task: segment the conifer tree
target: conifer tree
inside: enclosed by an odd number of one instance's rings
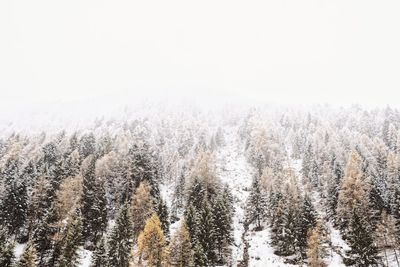
[[[103,235],[99,240],[96,245],[96,248],[93,254],[92,261],[90,266],[93,267],[100,267],[107,266],[107,254],[105,244],[105,238]]]
[[[172,238],[169,251],[170,256],[169,257],[169,261],[172,266],[177,267],[194,267],[194,261],[193,252],[191,248],[191,243],[190,234],[186,222],[183,222],[180,227]]]
[[[165,265],[166,259],[166,242],[165,237],[161,228],[161,223],[157,215],[153,214],[146,222],[144,229],[140,234],[138,239],[138,243],[140,262],[143,258],[147,261],[147,266],[156,267],[161,267]]]
[[[161,226],[164,234],[167,239],[169,238],[169,227],[170,225],[169,216],[167,204],[161,199],[160,199],[158,204],[157,207],[157,214],[161,222]]]
[[[79,263],[78,247],[82,244],[82,219],[78,210],[71,219],[71,220],[67,226],[64,236],[61,242],[61,254],[56,264],[57,267],[77,267]]]
[[[1,200],[0,209],[0,223],[5,226],[7,226],[8,230],[11,235],[18,234],[21,229],[24,225],[26,220],[27,214],[27,203],[28,205],[27,187],[26,182],[20,174],[20,166],[21,164],[18,158],[11,157],[7,161],[5,165],[4,169],[1,173],[1,177],[4,181],[4,195]]]
[[[260,182],[258,178],[254,178],[253,181],[249,197],[247,201],[246,219],[248,224],[255,223],[256,227],[256,230],[261,230],[261,224],[265,217],[266,213],[267,204],[266,203],[266,198],[260,184]]]
[[[384,252],[386,263],[388,267],[389,265],[388,258],[387,254],[386,249],[392,249],[396,260],[397,266],[400,266],[400,264],[397,251],[398,245],[397,235],[399,230],[398,229],[395,218],[391,215],[389,215],[384,211],[382,213],[380,221],[377,226],[375,231],[376,241],[378,248],[381,248]]]
[[[0,228],[0,266],[5,267],[12,267],[14,262],[14,253],[13,248],[14,250],[14,244],[8,240],[7,230]]]
[[[216,242],[215,237],[215,223],[212,212],[212,207],[206,197],[202,204],[202,208],[199,212],[198,223],[198,231],[196,239],[202,247],[203,250],[206,257],[207,263],[209,265],[213,265],[216,263],[217,257],[215,249]]]
[[[306,195],[303,200],[303,202],[300,208],[301,208],[300,212],[298,215],[299,217],[297,223],[296,235],[295,242],[302,256],[304,257],[306,253],[307,244],[307,240],[309,232],[312,229],[316,226],[316,213],[309,197]]]
[[[346,233],[346,229],[349,229],[349,224],[355,212],[359,217],[361,216],[366,218],[370,215],[369,212],[369,199],[368,180],[364,179],[364,174],[361,168],[361,161],[359,156],[357,152],[353,152],[350,156],[349,160],[346,167],[345,176],[344,176],[339,194],[337,209],[337,219],[338,223],[342,230]]]
[[[350,222],[348,235],[347,239],[351,249],[348,252],[348,257],[347,262],[355,265],[360,267],[365,266],[377,266],[379,258],[377,248],[374,244],[372,234],[372,230],[365,218],[360,217],[357,212],[353,212],[353,215]]]
[[[92,154],[89,157],[85,159],[82,165],[83,184],[82,205],[83,236],[87,243],[88,247],[93,248],[97,241],[102,235],[105,230],[107,222],[107,205],[105,196],[104,181],[101,179],[96,177],[95,166],[96,160]]]
[[[32,244],[28,244],[27,247],[21,257],[16,266],[17,267],[38,267],[37,257],[36,250]]]
[[[54,245],[55,241],[55,237],[59,232],[59,224],[58,226],[59,216],[57,210],[54,205],[53,202],[47,212],[39,222],[39,224],[36,228],[33,233],[32,239],[38,254],[39,266],[49,266],[49,261],[53,258],[54,260],[53,253]]]
[[[130,213],[131,213],[133,225],[133,233],[136,238],[144,228],[146,222],[152,215],[156,210],[156,206],[155,200],[151,195],[151,188],[147,182],[143,182],[136,190],[132,200]],[[165,214],[162,215],[165,216]],[[161,211],[164,212],[166,211]]]
[[[324,232],[323,234],[322,228],[320,223],[318,223],[315,228],[312,229],[308,238],[307,243],[307,252],[308,266],[313,267],[323,267],[327,266],[323,259],[326,255],[326,249],[323,243],[325,238],[323,236]]]
[[[132,235],[132,224],[129,212],[129,206],[126,202],[121,208],[114,227],[111,233],[108,243],[108,262],[109,266],[129,267],[129,260],[132,243],[131,241]]]
[[[231,208],[229,203],[228,196],[223,195],[219,197],[214,201],[213,208],[213,216],[214,226],[213,226],[215,234],[215,243],[217,254],[217,263],[223,264],[229,253],[229,247],[233,242],[232,231],[233,233],[232,224],[232,219]]]

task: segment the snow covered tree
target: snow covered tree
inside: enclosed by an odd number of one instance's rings
[[[5,229],[1,228],[0,229],[0,266],[8,267],[12,267],[14,262],[14,253],[13,248],[14,250],[14,244],[8,240],[9,238]]]
[[[1,200],[0,207],[0,220],[1,224],[7,226],[8,230],[11,235],[18,235],[20,230],[24,225],[26,220],[27,214],[28,197],[27,192],[27,186],[26,182],[20,174],[21,164],[20,160],[17,158],[10,157],[7,161],[3,170],[1,173],[1,179],[4,180],[4,195]]]
[[[38,267],[37,257],[36,250],[32,244],[28,244],[26,248],[16,266],[17,267]]]
[[[128,267],[132,243],[132,224],[129,212],[129,204],[124,204],[121,208],[114,227],[109,238],[108,245],[108,264],[111,266]]]
[[[397,253],[398,244],[397,239],[398,229],[395,218],[393,216],[389,215],[384,211],[381,216],[381,219],[376,228],[375,233],[375,239],[378,247],[384,251],[385,258],[387,266],[389,266],[388,258],[387,254],[386,249],[392,249],[398,266],[400,266],[399,259]]]
[[[346,259],[346,263],[353,264],[360,267],[363,266],[378,266],[378,259],[379,259],[377,247],[375,245],[373,241],[373,231],[369,224],[366,220],[366,218],[360,217],[356,211],[353,211],[353,215],[350,222],[347,240],[351,249],[347,252],[348,258]]]
[[[345,175],[342,182],[341,188],[339,192],[338,202],[337,209],[337,221],[341,229],[346,232],[349,226],[351,220],[354,213],[367,219],[369,215],[369,187],[368,180],[364,178],[364,174],[361,168],[361,161],[359,156],[357,152],[352,152],[346,167]]]
[[[54,202],[52,204],[43,217],[40,221],[38,225],[33,232],[32,237],[33,244],[34,244],[38,254],[39,266],[52,266],[48,263],[55,258],[53,256],[53,251],[55,243],[56,235],[58,235],[60,230],[59,223],[59,216],[55,207]]]
[[[139,256],[139,260],[142,261],[142,259],[146,260],[146,265],[154,267],[163,267],[167,259],[166,258],[166,242],[165,237],[161,228],[161,223],[157,215],[153,214],[146,222],[144,229],[140,234],[138,240]]]
[[[191,248],[191,243],[190,234],[187,226],[185,222],[183,222],[180,227],[172,238],[172,240],[169,249],[169,262],[171,266],[178,267],[193,267],[194,263],[193,252]]]
[[[167,204],[161,199],[160,199],[157,206],[157,210],[156,212],[161,222],[161,226],[164,234],[167,239],[169,239],[169,227],[170,225],[169,216]]]
[[[86,158],[90,155],[94,155],[95,153],[96,146],[96,142],[94,134],[92,132],[90,133],[84,134],[79,141],[78,147],[81,160]]]
[[[308,235],[310,230],[316,226],[316,211],[315,211],[310,199],[307,194],[303,200],[303,202],[300,208],[300,213],[297,214],[298,218],[297,217],[296,235],[295,242],[303,258],[306,254],[307,242]]]
[[[248,224],[255,223],[256,227],[257,230],[261,230],[262,228],[261,224],[265,218],[267,205],[266,202],[266,198],[260,184],[259,178],[254,177],[249,197],[247,201],[246,220]]]
[[[308,266],[313,267],[324,267],[328,265],[323,260],[327,253],[326,248],[323,243],[325,239],[321,224],[319,222],[311,231],[308,238],[307,243],[307,256]]]
[[[215,243],[217,254],[217,262],[220,264],[224,264],[229,256],[229,246],[233,243],[233,239],[232,234],[233,234],[232,221],[232,205],[228,189],[222,193],[222,195],[216,198],[213,203],[213,215],[215,238]]]
[[[71,220],[67,226],[64,236],[61,242],[61,254],[59,258],[56,262],[55,266],[60,267],[78,267],[79,263],[78,247],[82,244],[82,221],[81,216],[78,210],[75,215],[71,219]]]
[[[92,154],[89,157],[85,159],[82,165],[83,187],[83,191],[81,200],[82,204],[81,206],[82,212],[83,236],[89,248],[93,248],[105,230],[107,225],[107,206],[105,194],[104,181],[96,176],[95,166],[96,160]]]
[[[107,254],[105,245],[105,238],[103,235],[99,240],[96,245],[96,248],[93,254],[91,264],[90,266],[93,267],[100,267],[107,266]]]

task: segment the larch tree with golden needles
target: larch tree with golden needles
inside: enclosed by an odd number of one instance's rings
[[[359,154],[354,151],[351,154],[346,167],[345,174],[343,178],[341,187],[339,192],[337,208],[337,221],[339,225],[342,230],[348,229],[352,216],[354,212],[361,216],[368,215],[369,211],[369,183],[364,174],[361,167],[361,160]]]
[[[147,266],[155,267],[159,267],[164,266],[164,262],[166,261],[166,242],[165,237],[162,230],[160,220],[156,214],[153,214],[146,222],[144,229],[140,234],[138,239],[139,257],[139,261],[146,260],[147,262]]]
[[[313,267],[323,267],[327,266],[323,259],[326,253],[326,249],[323,243],[324,243],[325,237],[324,239],[324,234],[321,223],[318,223],[316,227],[310,231],[307,244],[307,249],[306,253],[307,253],[308,266]]]
[[[142,182],[136,190],[132,199],[131,208],[130,212],[132,217],[133,227],[133,233],[136,238],[145,226],[146,222],[152,215],[156,210],[155,203],[155,199],[151,195],[151,189],[150,185],[146,182]]]

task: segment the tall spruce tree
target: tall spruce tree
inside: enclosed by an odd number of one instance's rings
[[[91,155],[85,159],[82,165],[83,185],[83,192],[81,200],[82,202],[82,208],[83,236],[88,247],[93,249],[98,240],[103,234],[107,225],[107,206],[105,193],[104,182],[102,179],[96,177],[95,167],[96,161],[95,156]]]
[[[103,267],[107,266],[108,262],[105,240],[105,238],[103,235],[99,240],[96,245],[96,248],[93,254],[92,261],[90,266],[93,267]]]
[[[12,267],[14,262],[14,245],[13,243],[9,241],[9,237],[5,228],[0,228],[0,266],[8,267]]]
[[[114,227],[109,238],[108,245],[108,262],[109,266],[128,267],[132,243],[132,225],[130,216],[129,211],[129,205],[126,203],[122,205]]]
[[[253,181],[249,197],[247,201],[246,219],[248,224],[255,223],[256,227],[256,230],[260,230],[262,229],[262,225],[261,225],[266,215],[267,204],[266,201],[266,196],[265,196],[260,183],[259,178],[255,177]]]

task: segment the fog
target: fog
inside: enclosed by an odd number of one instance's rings
[[[397,31],[400,24],[400,1],[291,1],[81,1],[23,1],[0,1],[0,102],[2,112],[12,112],[50,107],[54,108],[71,107],[79,103],[103,109],[105,105],[120,106],[144,99],[158,99],[170,102],[192,99],[207,105],[221,101],[230,101],[252,103],[275,103],[294,104],[327,103],[345,105],[356,103],[370,106],[397,105],[400,94],[400,36]]]

